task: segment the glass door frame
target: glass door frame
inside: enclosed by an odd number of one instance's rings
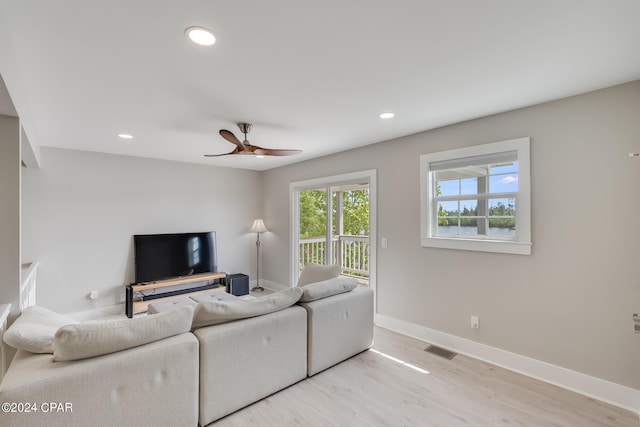
[[[377,276],[377,213],[376,169],[299,181],[290,183],[290,273],[290,287],[295,286],[299,273],[299,246],[300,242],[299,235],[300,226],[299,215],[299,197],[300,191],[315,189],[326,189],[328,194],[327,201],[327,209],[326,238],[330,241],[332,233],[332,205],[331,188],[337,186],[358,183],[367,183],[369,187],[369,287],[376,292]],[[327,244],[327,248],[331,257],[331,244]],[[376,299],[374,297],[374,312],[376,312]]]

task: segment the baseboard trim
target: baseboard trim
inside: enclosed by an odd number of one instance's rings
[[[289,288],[289,286],[270,281],[268,280],[260,279],[260,285],[266,288],[274,291],[278,291],[283,290]],[[256,286],[256,280],[251,280],[250,283],[250,288],[252,288]]]
[[[439,346],[504,368],[587,396],[640,414],[640,390],[635,389],[527,357],[432,329],[384,315],[375,314],[375,325]]]

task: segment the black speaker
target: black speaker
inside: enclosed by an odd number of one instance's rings
[[[249,276],[242,274],[231,274],[226,276],[226,282],[225,280],[226,287],[226,291],[236,296],[240,296],[249,294]]]

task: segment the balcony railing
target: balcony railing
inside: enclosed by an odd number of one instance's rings
[[[342,275],[354,276],[365,280],[369,278],[369,240],[368,236],[339,235],[331,237],[332,251],[332,263],[340,266]],[[305,264],[311,262],[319,264],[326,264],[326,237],[313,237],[309,238],[300,239],[299,252],[299,266],[301,271]]]

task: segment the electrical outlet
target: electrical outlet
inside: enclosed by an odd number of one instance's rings
[[[472,329],[479,329],[479,317],[475,316],[471,316],[470,325]]]

